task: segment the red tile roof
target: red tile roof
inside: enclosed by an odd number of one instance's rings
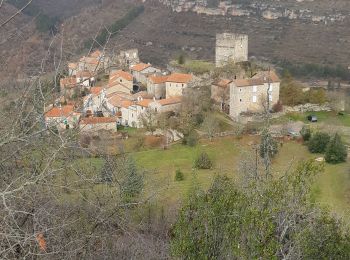
[[[141,63],[137,64],[131,67],[131,70],[135,71],[140,72],[146,69],[147,68],[151,67],[151,64],[150,64]]]
[[[169,76],[167,75],[165,76],[153,75],[148,77],[150,81],[154,84],[160,84],[165,83],[168,79]]]
[[[146,91],[141,91],[139,92],[132,95],[132,96],[135,100],[141,97],[141,98],[146,99],[152,99],[153,97],[154,96],[150,94]]]
[[[133,98],[131,94],[120,91],[114,91],[116,92],[109,93],[107,96],[107,98],[112,98],[110,97],[118,96],[126,100],[132,100]]]
[[[60,81],[60,86],[64,88],[71,88],[77,85],[77,79],[74,77],[68,77],[66,78],[61,78]]]
[[[90,89],[90,93],[94,95],[98,95],[103,89],[103,87],[94,86],[96,87],[91,87]]]
[[[168,78],[167,81],[167,82],[182,83],[189,83],[192,79],[193,78],[192,75],[188,74],[176,73],[171,74]]]
[[[93,52],[88,56],[95,58],[99,58],[102,54],[103,53],[99,50],[97,50]]]
[[[108,123],[114,123],[118,121],[117,117],[86,117],[81,119],[80,122],[81,125],[90,125]]]
[[[272,71],[264,71],[257,73],[257,75],[252,78],[258,78],[264,80],[265,82],[269,82],[267,81],[270,80],[270,82],[274,83],[275,82],[280,82],[280,80],[275,71],[271,70]]]
[[[122,105],[122,101],[123,101],[127,100],[119,95],[114,95],[109,98],[108,99],[108,103],[109,103],[115,107],[121,107]]]
[[[133,102],[129,100],[125,100],[121,102],[121,107],[127,108],[132,105],[133,105]]]
[[[233,80],[224,79],[222,79],[217,82],[213,84],[216,86],[218,86],[224,88],[228,87],[229,85],[232,81]]]
[[[93,77],[93,74],[89,71],[78,71],[76,75],[77,78],[89,78]]]
[[[163,106],[174,104],[177,104],[182,102],[182,97],[180,96],[175,96],[177,97],[172,97],[165,99],[160,100],[157,102]]]
[[[153,99],[144,99],[136,103],[138,105],[144,107],[148,107],[151,102],[153,102]]]
[[[266,72],[262,74],[260,74],[261,76],[257,78],[243,79],[234,80],[233,83],[238,87],[244,87],[258,85],[263,85],[267,83],[273,83],[280,82],[280,80],[276,73],[273,71],[269,72]]]
[[[64,105],[66,106],[58,107],[54,107],[47,112],[45,113],[45,117],[67,117],[73,114],[74,110],[74,106],[72,105]]]
[[[77,63],[69,63],[68,66],[68,68],[72,69],[76,69],[78,65]]]
[[[129,73],[121,70],[119,70],[115,72],[110,75],[110,79],[109,80],[110,82],[115,80],[116,79],[120,77],[124,78],[126,80],[131,81],[133,80],[133,76]]]

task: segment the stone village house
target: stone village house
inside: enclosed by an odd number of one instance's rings
[[[181,107],[182,97],[173,97],[166,99],[156,100],[155,98],[151,99],[144,99],[140,96],[136,102],[126,101],[122,102],[122,110],[121,108],[122,117],[121,124],[124,125],[140,128],[143,127],[141,118],[144,114],[150,110],[156,114],[168,112],[173,112],[178,111]]]
[[[235,120],[239,120],[241,113],[260,113],[264,111],[264,106],[266,106],[268,100],[269,104],[269,108],[271,109],[273,105],[279,101],[280,85],[280,80],[276,74],[276,73],[272,71],[258,78],[245,79],[241,79],[233,80],[230,84],[230,116]]]
[[[190,74],[174,73],[170,75],[169,75],[166,81],[166,98],[168,98],[178,96],[183,96],[184,91],[189,85],[193,79],[193,76]]]
[[[140,63],[135,65],[130,68],[131,72],[134,77],[136,82],[145,85],[147,84],[147,78],[150,74],[161,73],[161,70],[152,66],[151,64]]]
[[[106,89],[106,94],[108,95],[115,92],[122,92],[127,93],[129,94],[133,92],[133,77],[130,73],[120,70],[119,70],[115,72],[111,74],[110,73],[109,81],[108,85]]]
[[[147,78],[147,92],[151,95],[155,97],[157,99],[162,99],[166,98],[166,81],[167,81],[169,76],[159,75],[152,75]]]
[[[80,113],[76,113],[74,110],[74,106],[72,105],[64,105],[66,106],[53,107],[44,114],[45,123],[46,127],[51,127],[55,126],[60,129],[64,129],[73,128],[77,126],[80,118]]]
[[[233,81],[231,80],[226,79],[222,79],[213,83],[211,86],[211,98],[214,102],[217,106],[218,105],[221,110],[227,112],[225,113],[229,113],[230,93],[230,83]]]

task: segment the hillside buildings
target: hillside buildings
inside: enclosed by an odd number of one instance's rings
[[[61,94],[69,99],[73,97],[82,103],[79,113],[73,107],[65,106],[54,107],[45,114],[46,125],[58,124],[65,128],[75,127],[79,122],[79,130],[86,132],[93,132],[101,130],[116,130],[117,125],[129,126],[141,128],[147,118],[154,114],[179,111],[182,105],[183,97],[190,87],[201,87],[201,81],[192,74],[166,71],[158,68],[149,63],[140,62],[137,50],[132,49],[120,52],[119,58],[121,62],[106,70],[98,70],[99,64],[105,60],[101,52],[95,51],[87,57],[80,59],[78,63],[68,63],[69,76],[60,80]],[[274,72],[261,72],[252,78],[228,79],[222,78],[211,84],[211,97],[221,110],[229,114],[234,120],[238,120],[243,113],[258,113],[263,112],[267,105],[271,108],[279,99],[280,80]],[[229,62],[240,62],[248,60],[248,36],[241,34],[224,33],[217,35],[216,50],[216,66],[222,66]],[[84,89],[83,93],[77,96],[76,89]],[[98,67],[93,68],[93,64]]]

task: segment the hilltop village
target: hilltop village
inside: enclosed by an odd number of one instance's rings
[[[242,113],[259,113],[264,111],[266,99],[271,107],[279,101],[279,94],[280,80],[274,71],[259,71],[250,77],[243,73],[231,75],[226,78],[219,77],[214,79],[206,77],[197,76],[191,73],[184,73],[175,68],[159,68],[151,64],[140,61],[139,54],[137,49],[122,50],[113,61],[113,65],[107,54],[100,50],[96,50],[74,62],[68,63],[68,76],[60,78],[60,96],[55,103],[49,106],[45,114],[45,121],[47,126],[58,125],[60,129],[79,128],[83,131],[94,131],[103,129],[116,131],[119,126],[141,128],[162,113],[176,113],[181,109],[183,98],[197,99],[190,94],[192,89],[197,88],[205,81],[210,88],[212,100],[220,110],[228,114],[234,121],[239,121]],[[216,54],[216,67],[223,67],[230,63],[236,64],[248,62],[248,36],[237,34],[224,33],[217,35]]]

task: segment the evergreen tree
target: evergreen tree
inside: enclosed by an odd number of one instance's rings
[[[309,141],[311,137],[311,131],[310,127],[306,126],[303,126],[302,130],[300,132],[301,136],[302,136],[304,141]]]
[[[135,162],[133,158],[129,157],[125,157],[120,160],[121,164],[121,171],[122,177],[120,182],[121,188],[121,194],[124,199],[128,200],[135,197],[136,196],[140,193],[143,188],[143,175],[139,173]]]
[[[311,138],[308,144],[309,151],[312,153],[324,153],[330,140],[330,136],[326,133],[320,132],[316,132]]]
[[[206,152],[201,152],[201,153],[196,159],[194,163],[194,167],[198,169],[211,169],[213,165],[213,164],[209,156]]]
[[[345,162],[347,158],[347,149],[343,143],[340,136],[341,135],[335,134],[333,138],[332,138],[327,146],[325,154],[325,158],[326,162],[334,164]]]

